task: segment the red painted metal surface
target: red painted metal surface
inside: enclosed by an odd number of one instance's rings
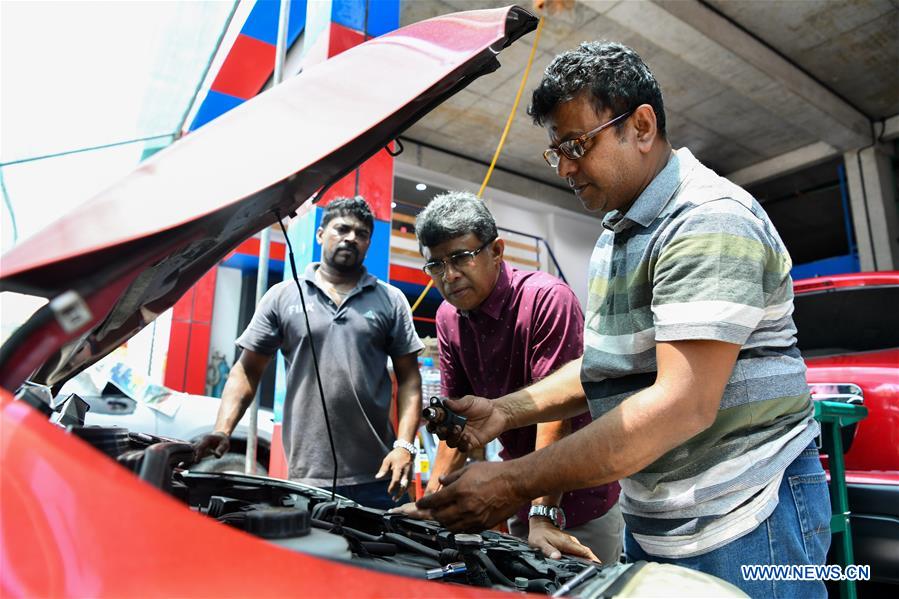
[[[240,33],[235,40],[231,51],[223,63],[211,86],[212,91],[224,93],[243,99],[247,99],[255,96],[270,77],[277,49],[271,44]],[[260,68],[261,65],[268,65],[264,68]]]
[[[42,415],[0,389],[0,446],[2,502],[0,517],[0,596],[5,597],[458,597],[502,596],[488,591],[386,575],[282,549],[196,513],[160,491],[148,485],[98,451],[47,422]]]
[[[230,257],[236,254],[241,254],[253,256],[259,256],[260,240],[254,237],[243,242],[233,251],[227,256]],[[271,241],[269,250],[271,259],[283,261],[286,255],[286,247],[285,243],[276,241]]]
[[[392,219],[393,184],[394,180],[394,159],[385,149],[377,153],[359,167],[360,194],[365,197],[372,208],[375,218],[389,223]]]
[[[845,462],[847,470],[862,471],[899,471],[899,348],[885,350],[855,353],[806,359],[808,383],[852,383],[861,387],[864,397],[864,404],[868,410],[868,417],[859,422],[850,450],[846,453]],[[801,280],[794,283],[794,290],[797,295],[808,293],[867,286],[899,285],[899,271],[885,271],[842,274]],[[883,309],[895,309],[885,305]]]
[[[269,211],[295,209],[331,177],[354,166],[383,146],[436,101],[434,95],[458,89],[458,76],[474,74],[508,32],[515,38],[532,29],[536,21],[522,14],[507,21],[508,8],[439,18],[410,26],[351,49],[244,104],[152,157],[127,177],[3,256],[0,266],[2,289],[28,289],[51,298],[62,289],[76,289],[93,312],[90,321],[77,331],[64,333],[54,319],[30,323],[0,364],[0,384],[10,390],[71,340],[90,340],[79,348],[92,360],[122,343],[144,324],[137,316],[147,300],[157,314],[170,306],[238,243],[273,221]],[[44,417],[0,388],[0,597],[255,597],[479,597],[492,592],[390,576],[281,549],[190,511],[182,504],[146,484],[101,453],[47,422]],[[150,286],[159,296],[142,297],[136,277],[161,273],[170,286]],[[118,328],[106,318],[128,293],[133,312],[116,312]],[[141,282],[156,283],[152,275]]]
[[[899,486],[899,470],[891,471],[846,471],[846,482],[852,484],[885,485]]]
[[[135,171],[48,227],[53,235],[36,235],[24,241],[3,256],[2,271],[5,278],[149,236],[216,212],[315,164],[408,107],[437,84],[447,85],[450,74],[506,36],[508,8],[462,13],[412,24],[351,49],[323,63],[306,68],[301,74],[263,93],[161,151],[140,165]]]
[[[282,437],[282,423],[276,423],[273,425],[268,472],[270,477],[277,478],[288,479],[288,471],[285,456],[285,452]]]
[[[175,390],[198,395],[205,395],[207,365],[211,335],[211,323],[215,291],[216,269],[212,269],[191,288],[174,306],[168,346],[164,380],[165,385]]]
[[[536,19],[515,7],[456,14],[413,24],[353,48],[325,62],[305,68],[301,74],[243,104],[145,161],[132,173],[5,254],[0,262],[0,288],[51,297],[67,289],[75,289],[89,306],[95,305],[95,297],[118,290],[90,320],[91,331],[73,333],[46,345],[19,335],[0,365],[0,385],[13,390],[38,366],[51,359],[64,342],[78,340],[77,350],[61,357],[60,378],[73,374],[114,349],[146,325],[145,317],[163,312],[235,246],[275,220],[275,214],[287,216],[339,173],[348,171],[383,149],[402,130],[479,74],[495,66],[495,50],[535,28]],[[147,286],[126,287],[137,275],[144,275]],[[37,336],[46,332],[28,324],[22,328]],[[24,357],[19,350],[23,345],[31,348]],[[112,307],[121,309],[108,320]]]
[[[328,57],[334,57],[351,48],[360,44],[366,40],[364,34],[337,23],[331,22],[328,34]]]
[[[868,416],[859,422],[850,450],[846,453],[845,462],[847,470],[899,470],[899,349],[878,352],[869,352],[806,360],[807,368],[807,379],[809,383],[854,383],[862,389],[864,396],[864,404],[868,410]]]
[[[899,271],[883,271],[879,272],[870,272],[850,273],[811,278],[794,282],[794,290],[795,294],[825,290],[830,288],[851,287],[874,285],[899,284]]]
[[[402,282],[415,284],[424,286],[427,285],[430,279],[422,270],[401,265],[390,264],[390,279]]]

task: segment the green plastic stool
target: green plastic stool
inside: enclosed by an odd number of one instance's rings
[[[832,511],[830,527],[832,535],[839,535],[840,541],[835,547],[836,558],[845,571],[846,566],[854,562],[847,488],[845,477],[844,452],[841,433],[841,428],[864,419],[869,414],[866,407],[846,403],[821,400],[814,402],[814,415],[821,425],[822,443],[822,452],[827,453],[830,473],[830,492]],[[843,599],[857,599],[855,580],[842,580],[840,584],[840,594]]]

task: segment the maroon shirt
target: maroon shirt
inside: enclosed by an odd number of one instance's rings
[[[469,394],[490,398],[496,398],[524,387],[544,377],[583,354],[584,317],[576,296],[570,288],[557,278],[541,271],[520,271],[503,262],[496,286],[477,310],[465,313],[444,301],[438,309],[436,319],[439,348],[442,392],[448,397],[459,397]],[[570,527],[579,526],[606,513],[617,501],[620,488],[618,482],[564,493],[561,503]],[[500,435],[503,459],[517,458],[534,451],[537,425],[507,431]],[[573,431],[592,422],[588,412],[570,420]],[[527,505],[519,509],[519,517],[527,522]]]

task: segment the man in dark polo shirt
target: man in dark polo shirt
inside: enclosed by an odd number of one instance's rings
[[[577,297],[566,284],[545,272],[519,271],[503,260],[504,242],[498,238],[495,221],[483,202],[470,193],[452,192],[436,197],[416,218],[416,234],[426,262],[425,269],[446,301],[437,309],[437,323],[442,389],[445,396],[456,398],[471,394],[496,398],[536,382],[583,353],[583,316]],[[617,562],[621,551],[623,521],[617,503],[620,486],[614,483],[540,497],[522,506],[509,522],[511,533],[524,538],[552,558],[567,552],[608,563]],[[591,418],[586,414],[575,418],[512,429],[500,435],[504,459],[519,458],[589,424]],[[439,477],[464,466],[467,455],[441,442],[426,493],[440,490]]]
[[[337,492],[370,507],[387,508],[395,505],[391,498],[406,495],[415,448],[412,441],[418,426],[421,404],[421,381],[416,358],[423,346],[414,329],[408,302],[402,292],[368,274],[363,264],[373,230],[373,214],[364,200],[359,197],[337,199],[326,206],[316,237],[322,248],[322,263],[312,263],[300,277],[337,453]],[[213,453],[219,456],[228,451],[228,438],[255,395],[258,382],[270,360],[279,348],[285,357],[287,386],[282,435],[291,480],[326,488],[331,486],[334,463],[326,434],[326,425],[316,380],[309,337],[296,282],[290,279],[273,286],[261,300],[249,325],[235,343],[244,350],[229,374],[213,434],[205,436],[197,445],[198,458]],[[392,390],[386,366],[389,355],[398,382],[398,428],[395,433],[389,418]]]

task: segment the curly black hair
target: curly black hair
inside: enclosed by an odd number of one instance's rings
[[[352,198],[344,197],[336,198],[325,206],[320,227],[324,229],[330,221],[337,217],[352,216],[356,218],[369,228],[370,233],[374,231],[374,217],[371,209],[369,205],[362,196],[356,196]]]
[[[651,71],[636,52],[627,46],[614,41],[582,42],[579,47],[556,56],[545,69],[543,78],[533,93],[528,112],[536,125],[543,126],[559,104],[570,100],[586,89],[597,111],[608,109],[616,116],[635,109],[642,104],[649,104],[655,110],[657,127],[662,138],[666,138],[666,122],[661,90]]]

